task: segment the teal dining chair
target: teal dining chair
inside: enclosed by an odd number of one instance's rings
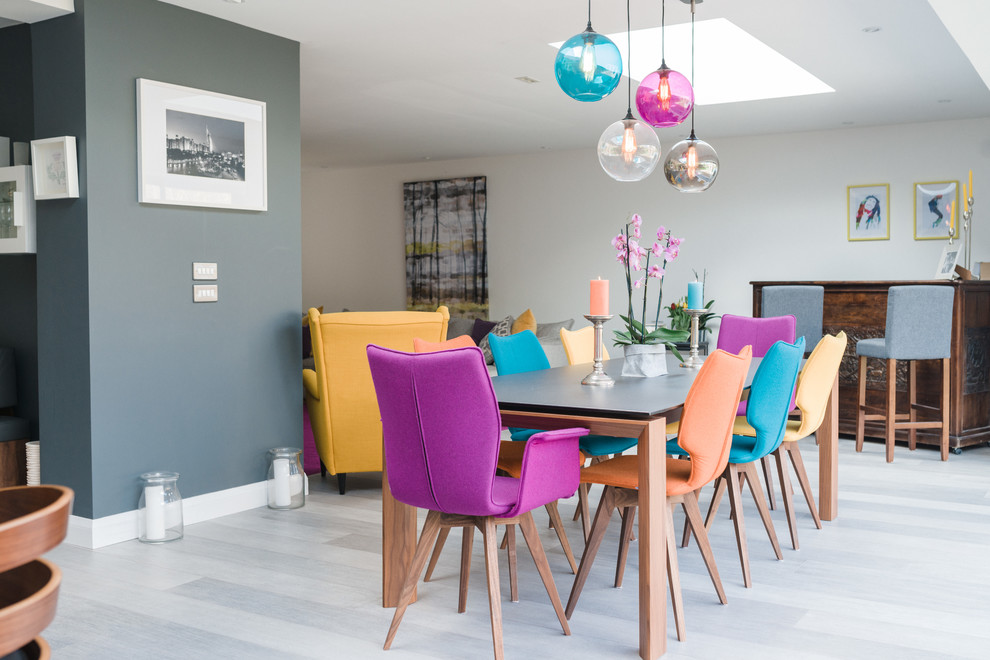
[[[783,558],[756,468],[756,463],[776,450],[782,442],[793,393],[804,352],[805,344],[803,337],[792,344],[781,341],[774,342],[763,358],[752,381],[746,415],[747,422],[756,431],[754,436],[733,435],[727,466],[715,482],[715,490],[705,522],[706,529],[710,529],[723,495],[728,490],[732,516],[745,586],[752,587],[741,498],[741,486],[744,479],[752,494],[777,559]],[[675,439],[667,442],[667,453],[673,455],[687,455]],[[682,547],[688,544],[689,530],[685,529]]]

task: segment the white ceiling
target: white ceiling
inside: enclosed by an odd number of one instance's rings
[[[563,95],[552,74],[555,50],[548,45],[584,30],[588,4],[583,0],[246,0],[241,5],[219,0],[161,0],[301,42],[303,165],[321,167],[356,166],[593,147],[606,126],[624,115],[626,107],[625,79],[613,95],[598,103],[579,103]],[[697,107],[697,135],[716,145],[719,137],[764,134],[990,116],[990,92],[977,70],[990,74],[985,32],[990,23],[990,1],[976,0],[706,0],[697,6],[697,20],[724,17],[817,76],[837,92],[803,97]],[[625,3],[620,0],[593,0],[593,27],[602,34],[625,31]],[[632,29],[656,26],[660,19],[660,1],[631,0]],[[690,21],[690,7],[678,0],[667,0],[667,25]],[[661,129],[661,142],[665,147],[686,136],[688,128]],[[517,81],[521,75],[540,81],[534,85]],[[863,32],[869,25],[882,28],[877,32]],[[959,37],[958,44],[942,21]]]

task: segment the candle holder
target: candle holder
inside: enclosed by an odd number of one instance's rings
[[[686,313],[690,315],[691,319],[690,324],[690,350],[689,357],[679,365],[684,368],[695,369],[700,368],[703,363],[703,359],[699,357],[699,332],[698,327],[699,321],[699,317],[707,311],[706,309],[685,309]]]
[[[610,386],[614,385],[615,380],[606,374],[603,367],[602,338],[603,324],[612,318],[612,315],[585,315],[584,317],[594,324],[594,365],[592,373],[588,374],[582,381],[582,385],[601,386]]]

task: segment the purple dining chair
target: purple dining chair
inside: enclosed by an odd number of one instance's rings
[[[503,658],[497,551],[495,524],[519,524],[565,635],[571,632],[530,510],[574,494],[579,484],[578,438],[589,431],[578,428],[537,433],[527,442],[519,478],[496,476],[501,424],[498,405],[481,350],[477,346],[432,353],[412,354],[369,345],[367,353],[382,420],[386,474],[393,498],[403,503],[429,510],[406,577],[384,647],[389,649],[441,527],[480,528],[483,538],[495,658]]]
[[[716,347],[736,355],[746,345],[752,346],[753,358],[763,358],[776,341],[781,341],[793,344],[796,340],[796,317],[792,315],[759,318],[739,316],[725,313],[721,319]],[[769,456],[762,458],[762,466],[770,508],[776,509],[774,489],[771,475],[772,468]],[[737,416],[745,418],[747,411],[747,400],[741,400],[737,410]],[[796,401],[792,393],[790,410],[796,409]]]

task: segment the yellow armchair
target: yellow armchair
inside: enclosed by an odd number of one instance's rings
[[[316,370],[303,369],[304,397],[310,419],[317,451],[326,470],[337,477],[339,492],[344,494],[346,472],[382,471],[382,444],[380,414],[366,354],[366,345],[372,344],[413,353],[413,338],[438,343],[445,339],[449,315],[448,309],[442,305],[436,312],[349,312],[322,314],[315,308],[309,310],[309,324]]]

